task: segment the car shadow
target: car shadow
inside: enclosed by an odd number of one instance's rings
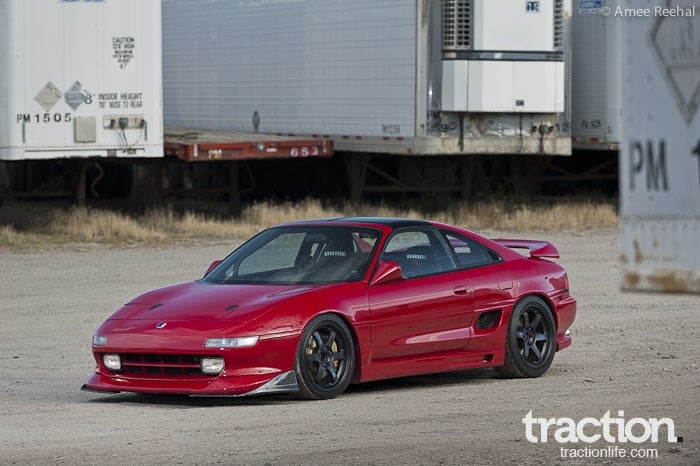
[[[385,391],[400,391],[421,389],[435,387],[441,387],[455,385],[469,385],[495,382],[499,377],[491,368],[486,369],[475,369],[463,371],[412,376],[378,381],[352,385],[347,389],[346,393],[354,393],[358,394],[369,393],[373,393]]]
[[[266,395],[221,397],[189,397],[185,395],[158,395],[129,393],[103,394],[92,392],[93,397],[87,402],[105,404],[133,404],[154,405],[200,408],[227,406],[255,406],[296,403],[303,403],[309,401],[297,398],[295,394],[270,394]],[[389,391],[404,391],[431,388],[437,388],[452,385],[468,385],[498,382],[500,377],[491,369],[477,369],[464,371],[423,375],[384,380],[350,385],[342,396],[358,396]]]
[[[246,397],[244,396],[234,396],[228,397],[224,396],[192,397],[185,395],[159,395],[128,393],[107,394],[91,393],[96,397],[87,401],[91,403],[112,404],[134,404],[173,406],[181,407],[202,408],[225,406],[250,406],[269,405],[303,401],[296,398],[294,394],[260,395]]]

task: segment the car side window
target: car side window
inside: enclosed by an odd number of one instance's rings
[[[450,232],[441,231],[447,243],[454,253],[460,269],[472,268],[493,263],[493,260],[484,246],[477,242],[467,237]]]
[[[401,267],[404,277],[409,278],[431,275],[456,270],[456,266],[439,237],[432,231],[411,230],[395,233],[388,241],[381,256],[381,260],[390,260],[398,263]]]

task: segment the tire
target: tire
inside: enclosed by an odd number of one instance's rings
[[[11,187],[9,170],[6,163],[0,160],[0,206],[2,206],[6,198],[8,198],[11,191]]]
[[[495,369],[498,373],[504,376],[514,378],[530,378],[542,376],[550,367],[556,351],[556,327],[551,310],[545,301],[538,297],[530,296],[518,301],[510,316],[505,345],[505,365]]]
[[[295,370],[299,387],[299,397],[306,399],[331,399],[343,393],[349,385],[352,378],[355,366],[355,344],[351,333],[348,327],[342,319],[332,314],[324,314],[313,319],[302,332],[296,354]]]

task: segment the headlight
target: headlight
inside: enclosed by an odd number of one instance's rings
[[[259,336],[247,336],[249,337],[227,338],[210,338],[206,339],[205,344],[205,348],[226,348],[247,347],[254,346],[258,342]]]
[[[94,335],[92,341],[93,346],[106,346],[107,344],[107,337],[105,336],[98,335]]]
[[[122,367],[121,364],[121,359],[119,354],[104,354],[102,358],[104,364],[109,370],[116,371],[120,371]]]
[[[201,367],[202,373],[209,375],[218,375],[223,370],[224,366],[224,362],[223,358],[214,357],[216,358],[201,358]]]

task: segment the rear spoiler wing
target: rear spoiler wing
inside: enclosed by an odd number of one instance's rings
[[[542,240],[505,239],[493,239],[493,241],[503,246],[514,249],[528,249],[531,257],[536,258],[559,258],[560,256],[556,247],[548,241]]]

